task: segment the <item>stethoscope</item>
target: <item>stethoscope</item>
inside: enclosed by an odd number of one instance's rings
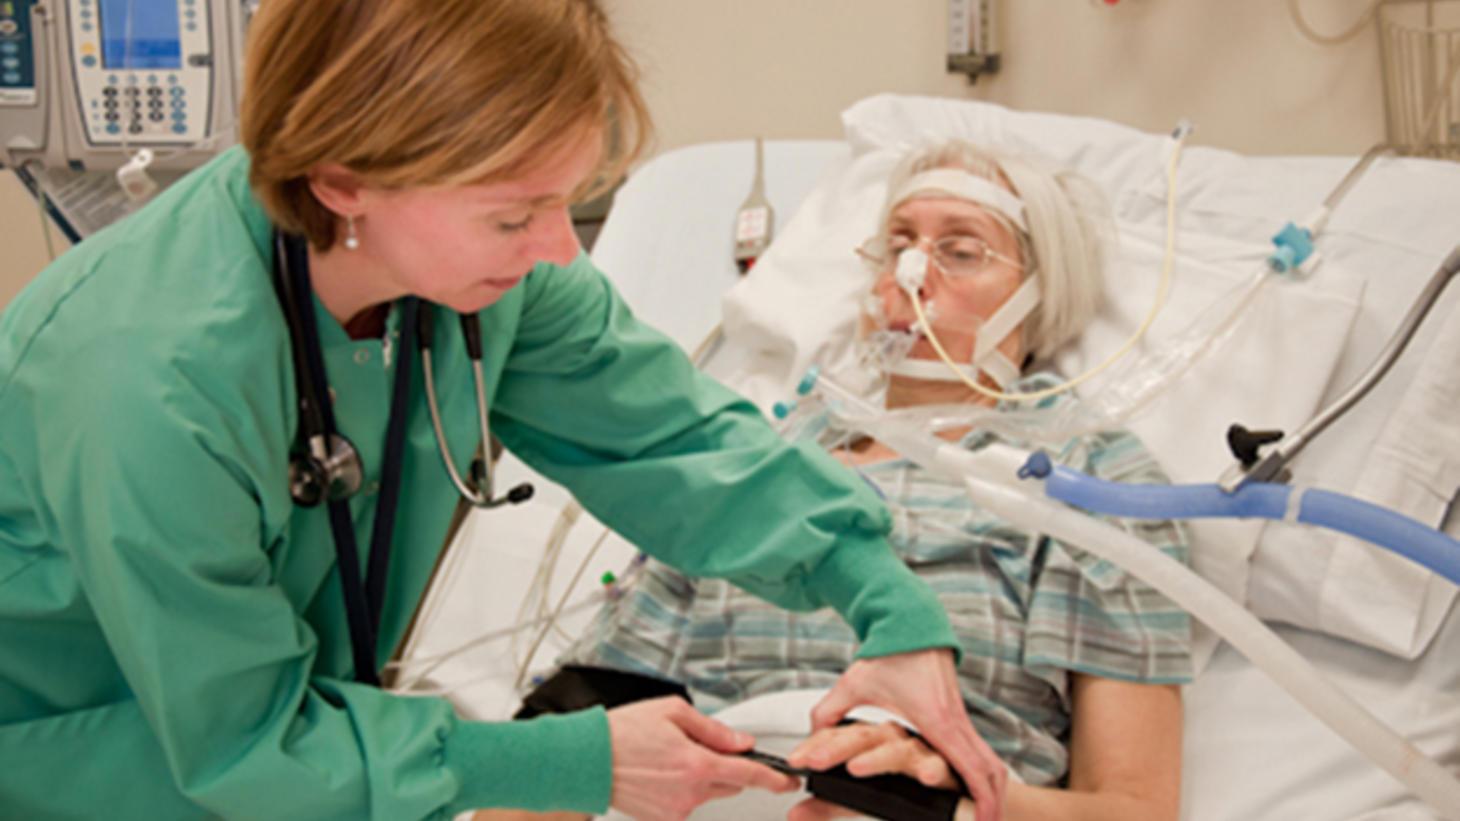
[[[327,390],[323,353],[314,311],[306,244],[301,237],[274,231],[274,283],[290,335],[300,414],[298,449],[291,453],[288,476],[291,499],[303,508],[327,503],[343,588],[357,680],[374,686],[380,683],[374,659],[385,588],[391,537],[399,498],[411,377],[412,342],[420,349],[427,403],[442,461],[461,498],[474,507],[490,508],[527,501],[533,494],[532,484],[520,483],[499,498],[494,491],[494,475],[489,456],[491,438],[486,398],[479,317],[474,313],[459,315],[466,348],[472,367],[483,453],[475,459],[465,480],[455,467],[446,438],[435,388],[432,352],[436,306],[411,296],[400,300],[402,348],[394,377],[377,506],[365,579],[362,585],[357,545],[347,501],[362,488],[364,471],[359,453],[350,441],[338,432]]]

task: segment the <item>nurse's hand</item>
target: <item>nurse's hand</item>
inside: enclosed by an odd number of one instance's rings
[[[784,793],[799,788],[799,780],[779,773],[763,765],[734,756],[753,748],[754,739],[700,713],[679,697],[666,697],[627,705],[608,711],[612,753],[612,807],[640,821],[679,821],[708,800],[736,795],[748,786]]]
[[[834,726],[854,707],[867,704],[892,711],[907,719],[962,777],[977,807],[979,821],[1001,821],[1008,770],[986,742],[977,734],[967,717],[957,683],[951,649],[933,649],[870,659],[858,659],[846,670],[830,693],[812,711],[813,731]]]

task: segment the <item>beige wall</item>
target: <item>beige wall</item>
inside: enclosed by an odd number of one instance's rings
[[[862,96],[885,91],[988,99],[1015,107],[1102,116],[1150,130],[1165,130],[1185,116],[1198,126],[1193,142],[1258,153],[1358,153],[1383,134],[1378,57],[1372,28],[1345,46],[1325,48],[1304,40],[1290,21],[1284,0],[1122,0],[1113,8],[1088,0],[999,0],[1004,61],[1002,73],[974,84],[944,71],[947,5],[945,0],[604,0],[624,39],[643,66],[645,90],[659,126],[659,150],[702,141],[762,135],[772,137],[839,137],[839,111]],[[41,267],[46,255],[33,205],[7,171],[0,182],[0,304]],[[1315,28],[1335,32],[1357,17],[1371,0],[1303,0]]]
[[[1193,142],[1261,153],[1358,153],[1383,136],[1377,44],[1372,26],[1350,44],[1326,49],[1301,38],[1282,0],[1122,0],[1112,8],[1089,0],[996,0],[1004,63],[1001,73],[973,84],[944,70],[947,6],[945,0],[605,0],[624,38],[643,66],[646,91],[660,129],[660,148],[758,134],[773,137],[839,136],[838,112],[862,96],[885,91],[986,99],[1021,108],[1094,115],[1153,130],[1167,130],[1184,116],[1199,126]],[[1359,16],[1372,0],[1303,0],[1310,22],[1321,31],[1339,31]]]
[[[38,272],[47,264],[49,257],[37,202],[13,173],[7,169],[0,172],[0,310]],[[51,226],[52,246],[58,255],[70,246],[60,232]]]

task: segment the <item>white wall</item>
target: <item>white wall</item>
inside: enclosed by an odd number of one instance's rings
[[[974,84],[945,71],[946,0],[603,0],[624,39],[643,67],[645,90],[659,128],[659,151],[700,141],[749,137],[838,137],[840,111],[862,96],[887,91],[987,99],[1020,108],[1097,115],[1151,130],[1168,130],[1179,118],[1188,117],[1199,127],[1192,142],[1257,153],[1358,153],[1383,135],[1378,55],[1373,29],[1342,47],[1324,48],[1304,40],[1290,20],[1284,0],[1122,0],[1112,8],[1089,0],[998,0],[1004,60],[1001,74]],[[0,176],[0,257],[0,305],[42,266],[46,254],[34,207],[7,171]],[[1302,0],[1314,27],[1335,32],[1356,18],[1371,0]]]

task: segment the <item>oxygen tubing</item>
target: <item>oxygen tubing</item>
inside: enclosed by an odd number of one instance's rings
[[[1213,629],[1320,720],[1446,818],[1460,821],[1460,781],[1330,682],[1320,672],[1255,617],[1190,569],[1133,535],[1050,498],[1033,496],[1017,476],[1028,455],[999,444],[974,452],[942,442],[918,430],[891,423],[835,383],[823,378],[813,381],[837,415],[931,471],[963,481],[973,502],[1019,526],[1043,533],[1110,561],[1157,590]],[[1276,495],[1259,490],[1227,505],[1231,509],[1272,511]],[[1188,496],[1215,511],[1221,500],[1208,492]]]
[[[1231,494],[1214,484],[1165,486],[1124,484],[1106,481],[1052,463],[1044,453],[1034,453],[1019,471],[1020,478],[1043,478],[1046,495],[1084,510],[1122,517],[1145,519],[1179,519],[1225,517],[1291,520],[1355,536],[1400,555],[1460,585],[1460,541],[1394,511],[1332,491],[1291,487],[1272,483],[1247,483]]]

